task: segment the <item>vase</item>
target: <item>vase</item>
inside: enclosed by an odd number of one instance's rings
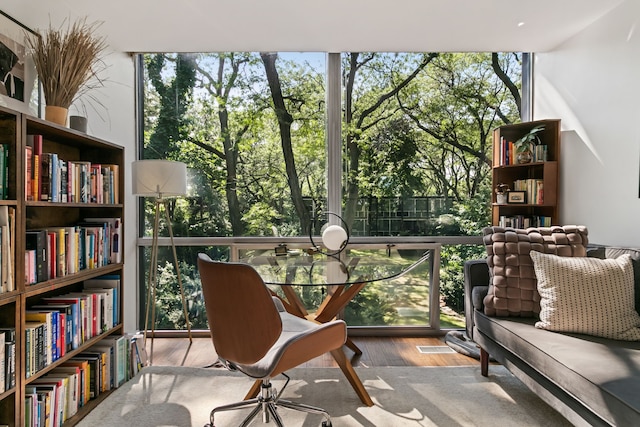
[[[87,132],[87,118],[82,116],[75,116],[73,115],[69,117],[69,127],[72,129],[85,133]]]
[[[530,150],[525,150],[527,151],[518,152],[516,156],[516,160],[518,164],[524,164],[529,163],[531,162],[533,158],[532,154]]]
[[[48,106],[48,104],[45,108],[45,120],[55,123],[62,126],[66,126],[67,120],[68,109],[63,107],[55,106]]]

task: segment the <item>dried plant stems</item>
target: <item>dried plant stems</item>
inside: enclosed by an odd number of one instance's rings
[[[42,83],[45,100],[47,105],[69,108],[77,96],[90,88],[102,86],[102,81],[98,75],[105,67],[102,58],[106,45],[104,38],[95,36],[94,32],[99,24],[87,24],[85,20],[80,20],[63,28],[49,28],[38,36],[28,38],[28,45],[32,51],[36,69]]]

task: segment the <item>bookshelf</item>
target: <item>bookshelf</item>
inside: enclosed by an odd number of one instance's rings
[[[7,152],[0,178],[6,180],[6,189],[0,193],[0,232],[10,229],[9,251],[3,243],[1,257],[2,267],[0,274],[11,268],[14,286],[0,288],[0,328],[15,330],[15,385],[0,390],[0,425],[23,426],[31,411],[28,405],[33,392],[61,372],[72,371],[77,358],[124,335],[122,317],[123,258],[121,251],[123,227],[119,219],[123,219],[124,147],[0,106],[0,143]],[[33,192],[45,190],[33,183],[36,153],[44,157],[46,153],[56,154],[58,161],[50,164],[52,181],[43,197]],[[103,392],[94,399],[85,401],[74,415],[64,422],[65,427],[74,425],[109,393]],[[76,318],[78,327],[60,314],[76,305],[51,300],[78,297],[77,307],[85,307]],[[91,289],[88,283],[109,278],[111,284]],[[28,234],[45,236],[43,246],[37,246]],[[44,313],[46,327],[39,325],[32,312]],[[37,342],[43,342],[41,349],[30,345],[35,333],[31,329],[37,330]],[[1,227],[4,210],[9,213],[9,227]],[[34,135],[38,135],[40,147],[34,148]],[[78,342],[71,345],[74,333]],[[81,313],[92,313],[84,318]]]
[[[524,193],[512,193],[505,203],[498,203],[496,191],[492,196],[492,226],[510,226],[516,228],[557,225],[561,223],[559,216],[559,170],[561,134],[560,120],[552,119],[527,122],[502,126],[495,129],[493,135],[493,159],[492,176],[493,190],[500,184],[506,184],[511,191],[524,191]],[[518,163],[512,143],[524,136],[532,129],[541,125],[545,128],[537,134],[541,146],[545,146],[544,154],[527,163]]]

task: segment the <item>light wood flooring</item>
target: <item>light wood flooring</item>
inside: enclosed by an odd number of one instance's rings
[[[353,337],[352,339],[362,351],[362,355],[354,357],[354,353],[349,349],[345,347],[345,354],[351,359],[354,366],[369,367],[402,366],[448,366],[479,365],[477,360],[458,353],[422,353],[418,350],[417,346],[426,346],[447,347],[442,338],[434,337],[399,338],[395,337]],[[197,367],[203,367],[214,363],[217,358],[210,338],[194,338],[190,346],[188,338],[155,338],[153,345],[152,364],[158,366],[163,365]],[[325,354],[303,365],[305,367],[338,367],[330,354]],[[151,343],[147,342],[147,350],[150,351]]]

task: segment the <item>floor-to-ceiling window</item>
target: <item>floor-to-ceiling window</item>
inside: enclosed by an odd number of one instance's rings
[[[181,269],[189,302],[190,318],[196,328],[206,328],[195,265],[196,253],[203,250],[220,259],[228,259],[233,237],[278,237],[307,236],[309,227],[322,212],[340,212],[354,236],[425,236],[425,241],[448,236],[472,236],[489,223],[491,136],[494,127],[521,120],[523,53],[392,53],[376,52],[320,53],[230,52],[189,54],[170,53],[139,55],[142,111],[140,158],[174,159],[187,163],[190,174],[188,196],[170,201]],[[353,305],[352,322],[372,326],[428,324],[429,296],[424,287],[408,285],[399,292],[401,284],[370,286]],[[460,326],[462,305],[462,261],[483,254],[477,245],[461,244],[444,246],[440,279],[445,326]],[[184,329],[179,296],[175,291],[171,252],[161,247],[159,272],[158,329]],[[153,202],[148,199],[140,211],[142,284],[147,269]],[[366,317],[355,315],[366,309],[381,315]]]

